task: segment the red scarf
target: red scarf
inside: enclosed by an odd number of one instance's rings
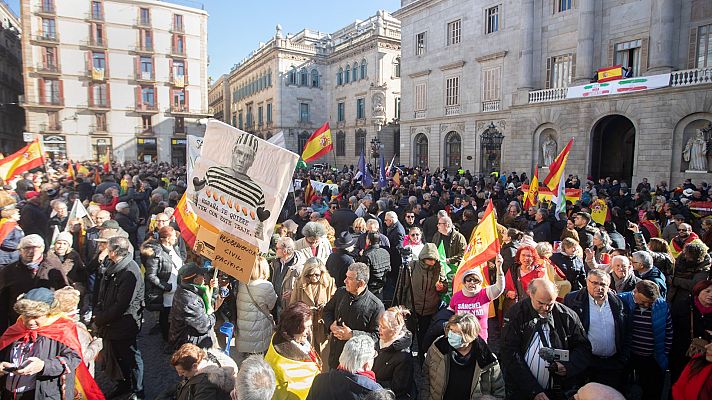
[[[646,220],[647,221],[643,221],[639,224],[641,225],[646,228],[646,229],[650,235],[651,238],[656,238],[660,237],[660,230],[658,226],[654,223]]]
[[[83,359],[76,323],[72,320],[64,316],[51,323],[34,330],[27,329],[24,324],[20,316],[16,323],[7,329],[0,339],[0,350],[19,340],[26,342],[36,340],[38,336],[43,336],[67,346],[78,353],[82,359],[76,370],[76,378],[75,391],[81,392],[87,400],[102,400],[106,399],[91,375]]]
[[[672,242],[671,243],[676,253],[681,253],[685,246],[694,240],[699,238],[698,237],[694,232],[691,232],[687,239],[685,241],[681,246],[678,241],[677,238],[673,238]]]
[[[694,304],[698,311],[703,315],[712,314],[712,306],[708,307],[705,306],[700,302],[699,297],[695,297],[694,302]]]
[[[691,363],[688,363],[677,382],[673,385],[672,392],[674,400],[703,399],[710,399],[704,396],[700,397],[707,382],[712,381],[712,364],[707,365],[703,369],[693,376],[692,376],[690,371]],[[705,357],[705,355],[703,354],[697,357]]]
[[[374,372],[370,370],[366,371],[350,372],[356,375],[360,375],[368,378],[376,382],[376,377]],[[340,365],[337,368],[342,371],[349,372]]]

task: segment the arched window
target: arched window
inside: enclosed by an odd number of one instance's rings
[[[317,70],[318,69],[312,69],[311,72],[311,86],[314,87],[319,87],[319,74]]]
[[[296,68],[293,66],[292,66],[288,73],[288,84],[292,85],[296,85],[297,81],[296,72]]]
[[[346,140],[345,133],[342,131],[338,131],[336,134],[336,156],[345,156],[346,150]]]
[[[454,131],[449,131],[445,138],[445,159],[447,164],[446,166],[450,169],[455,170],[461,168],[461,154],[462,142],[460,134]]]
[[[426,135],[421,133],[416,136],[414,143],[414,165],[422,167],[428,167],[428,139]]]
[[[303,67],[300,71],[300,85],[303,86],[308,86],[308,76],[307,69]]]
[[[298,134],[298,151],[300,154],[303,150],[310,136],[309,132],[305,131],[302,132]]]
[[[360,156],[362,152],[367,159],[369,157],[366,153],[366,131],[362,129],[357,129],[355,137],[355,155]]]
[[[356,82],[359,78],[358,62],[355,62],[352,70],[353,71],[352,76],[352,81]]]
[[[396,57],[393,64],[394,72],[393,70],[394,77],[399,78],[400,78],[401,74],[401,64],[400,57]]]
[[[367,67],[366,60],[364,59],[362,59],[360,67],[360,71],[361,79],[366,79],[367,77]]]
[[[344,83],[349,83],[350,81],[350,66],[347,64],[345,68],[344,77]]]

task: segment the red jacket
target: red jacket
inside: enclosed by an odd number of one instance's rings
[[[688,363],[677,382],[672,387],[673,400],[708,400],[712,399],[712,363],[708,363],[695,375],[691,377],[691,363]],[[704,357],[703,355],[697,357]]]

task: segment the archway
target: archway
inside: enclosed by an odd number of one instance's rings
[[[602,177],[610,177],[631,184],[634,168],[635,146],[635,126],[627,117],[620,115],[611,115],[603,118],[594,126],[591,141],[591,165],[590,174],[596,180]]]
[[[450,131],[446,136],[445,141],[445,160],[447,168],[452,171],[456,171],[461,168],[461,152],[462,142],[459,133],[454,131]]]
[[[414,143],[414,165],[420,167],[428,167],[428,139],[426,135],[421,133],[416,136]]]

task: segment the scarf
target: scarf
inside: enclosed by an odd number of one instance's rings
[[[682,251],[686,245],[690,243],[694,240],[698,239],[698,235],[693,232],[691,232],[687,239],[684,240],[684,242],[680,243],[679,239],[676,237],[671,240],[671,251],[674,258],[676,258]]]
[[[694,302],[694,304],[698,311],[703,315],[705,315],[712,314],[712,306],[706,307],[708,306],[705,306],[700,302],[699,297],[695,297]]]
[[[645,220],[647,221],[643,221],[639,224],[646,228],[651,238],[656,238],[660,237],[660,229],[657,225],[656,223],[649,221]]]
[[[17,322],[6,330],[0,339],[0,350],[4,349],[11,344],[19,340],[24,342],[35,341],[40,335],[65,345],[78,353],[82,359],[76,369],[75,382],[76,395],[83,395],[86,400],[104,400],[105,398],[99,387],[90,373],[85,363],[78,335],[76,323],[70,318],[60,313],[60,315],[51,316],[48,323],[36,329],[32,330],[26,328],[22,317],[18,318]]]
[[[206,313],[210,314],[213,312],[212,303],[212,289],[208,286],[204,284],[198,285],[191,283],[190,285],[203,301],[205,307]]]

